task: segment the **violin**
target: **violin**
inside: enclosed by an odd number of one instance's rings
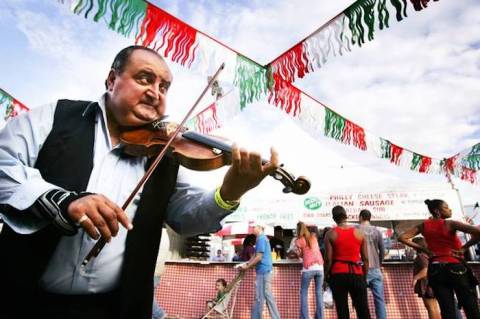
[[[174,137],[172,144],[170,146],[172,155],[176,157],[180,165],[192,170],[203,171],[207,171],[217,169],[226,165],[231,165],[231,154],[232,150],[231,146],[226,139],[196,132],[190,131],[185,127],[179,127],[176,123],[157,120],[143,127],[125,131],[120,134],[120,140],[124,145],[124,153],[134,156],[141,156],[154,157],[163,149],[170,138],[179,129],[180,133]],[[311,185],[307,178],[300,176],[297,178],[293,175],[281,167],[278,167],[270,176],[284,184],[283,193],[292,193],[301,195],[307,193]],[[268,162],[262,159],[263,164]]]
[[[121,141],[127,145],[125,149],[126,154],[155,157],[152,163],[122,206],[125,211],[135,196],[150,177],[157,166],[168,151],[173,149],[178,158],[181,165],[194,170],[211,170],[231,163],[231,147],[220,139],[186,130],[184,126],[187,120],[208,90],[215,82],[219,74],[225,68],[225,63],[222,63],[200,95],[185,116],[179,125],[165,124],[161,120],[153,122],[149,127],[138,129],[125,130],[120,137]],[[281,168],[279,168],[271,175],[285,186],[283,190],[286,193],[304,194],[310,189],[310,182],[304,177],[296,178]],[[84,271],[87,264],[100,253],[107,242],[102,236],[83,260],[79,270]]]

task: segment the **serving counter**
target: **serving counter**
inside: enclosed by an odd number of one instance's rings
[[[237,262],[226,262],[166,261],[165,268],[155,292],[155,297],[159,304],[171,315],[177,315],[181,318],[200,318],[205,312],[205,301],[215,297],[215,281],[219,278],[224,278],[228,283],[235,277],[238,271],[234,267]],[[385,288],[385,294],[388,318],[393,319],[413,318],[418,319],[428,318],[427,314],[421,299],[414,294],[411,286],[412,278],[412,262],[391,262],[384,264],[383,269]],[[297,262],[284,261],[274,263],[272,288],[282,319],[295,319],[299,317],[300,293],[301,263]],[[245,319],[250,318],[250,309],[254,299],[255,270],[248,270],[239,287],[234,312],[234,318]],[[309,293],[309,303],[310,315],[313,319],[314,311],[314,285],[312,281]],[[335,309],[325,309],[325,318],[336,318]],[[476,262],[470,265],[480,279],[480,265]],[[374,319],[374,309],[372,296],[369,290],[369,303],[371,314]],[[270,318],[266,305],[264,311],[264,318]]]

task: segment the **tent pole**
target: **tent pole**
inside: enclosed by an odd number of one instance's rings
[[[458,189],[455,185],[452,179],[449,171],[446,171],[446,177],[448,182],[456,193],[459,201],[462,214],[463,218],[463,222],[469,223],[468,222],[468,221],[464,208],[460,193]],[[469,252],[472,259],[472,260],[476,260],[477,256],[475,251],[473,247],[471,247],[473,246],[469,247]],[[470,240],[471,236],[468,234],[464,234],[466,241]]]

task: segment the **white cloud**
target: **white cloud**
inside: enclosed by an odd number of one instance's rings
[[[37,9],[30,7],[34,4],[26,0],[23,4],[19,1],[18,5],[10,5],[11,13],[16,23],[17,32],[26,39],[28,46],[22,50],[29,50],[32,58],[46,65],[36,65],[36,71],[35,96],[27,96],[23,98],[26,103],[33,106],[55,100],[60,97],[83,98],[94,98],[100,95],[103,89],[103,81],[107,74],[113,55],[112,53],[129,44],[131,40],[126,39],[102,26],[74,15],[68,10],[67,6],[56,3],[46,4]]]

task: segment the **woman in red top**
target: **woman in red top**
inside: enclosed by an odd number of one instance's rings
[[[476,280],[473,274],[463,261],[465,251],[480,240],[480,229],[476,227],[454,220],[447,220],[452,214],[448,204],[442,200],[437,199],[424,201],[433,217],[405,232],[399,237],[400,241],[418,251],[422,251],[429,255],[428,280],[429,284],[432,288],[440,306],[442,318],[446,319],[455,318],[455,312],[454,292],[468,319],[480,319],[480,314],[476,298],[475,288]],[[457,230],[472,235],[472,239],[462,245],[456,234]],[[422,234],[427,244],[428,249],[410,240],[418,234]]]
[[[349,293],[359,319],[369,319],[370,315],[368,307],[366,278],[368,271],[368,252],[367,244],[362,231],[346,224],[347,216],[345,209],[341,206],[335,206],[332,210],[332,215],[337,226],[326,233],[325,241],[326,255],[324,266],[326,278],[331,288],[336,308],[337,315],[339,319],[350,319],[348,304],[348,295]]]

